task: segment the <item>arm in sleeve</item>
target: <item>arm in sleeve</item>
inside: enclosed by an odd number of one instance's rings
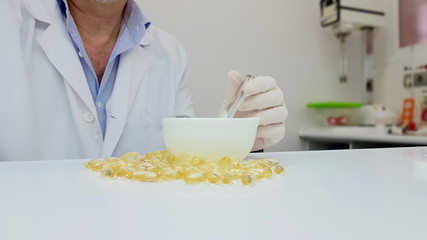
[[[183,57],[181,61],[186,64],[184,65],[184,70],[183,70],[179,80],[178,85],[175,102],[175,117],[195,117],[194,109],[194,105],[192,101],[192,96],[190,88],[189,74],[190,70],[189,64],[188,64],[185,52],[181,46],[181,50]]]
[[[175,117],[190,117],[190,118],[194,117],[194,105],[192,100],[191,100],[190,79],[189,75],[190,71],[190,66],[187,59],[187,54],[181,44],[177,41],[177,56],[178,61],[177,64],[180,70],[177,78],[178,83],[175,85],[177,86],[175,98]]]

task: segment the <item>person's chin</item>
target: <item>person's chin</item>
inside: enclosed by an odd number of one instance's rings
[[[118,0],[92,0],[99,3],[113,3],[117,1]]]

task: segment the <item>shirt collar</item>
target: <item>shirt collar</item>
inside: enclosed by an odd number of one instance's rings
[[[152,24],[147,19],[134,0],[131,0],[127,2],[125,9],[123,13],[123,24],[128,28],[134,39],[136,43],[140,42],[144,36],[145,34],[145,30]]]
[[[126,5],[123,15],[124,24],[127,26],[134,36],[135,40],[138,40],[138,42],[142,39],[144,35],[144,31],[139,30],[142,29],[148,29],[151,24],[147,19],[144,14],[134,0],[129,0]],[[69,13],[68,8],[68,4],[67,0],[57,0],[58,5],[64,17],[68,19]]]
[[[65,4],[63,0],[57,0],[58,5],[63,15],[67,14],[66,13],[66,8]]]

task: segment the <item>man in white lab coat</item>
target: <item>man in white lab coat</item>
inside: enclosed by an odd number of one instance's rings
[[[131,151],[143,153],[165,148],[161,125],[163,117],[193,117],[194,113],[188,79],[188,65],[185,51],[174,37],[150,25],[138,6],[131,0],[1,0],[0,5],[0,28],[2,32],[0,42],[0,74],[0,161],[20,160],[85,158],[115,156]],[[287,116],[282,92],[277,86],[275,80],[269,77],[257,77],[245,90],[250,95],[240,109],[238,116],[243,117],[259,116],[261,121],[254,150],[270,146],[279,141],[285,133],[284,122]],[[232,99],[241,80],[241,75],[234,71],[229,73],[228,99]]]

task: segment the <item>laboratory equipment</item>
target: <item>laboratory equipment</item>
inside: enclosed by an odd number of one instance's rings
[[[354,30],[362,31],[363,71],[364,79],[361,83],[361,102],[365,104],[371,104],[373,100],[373,88],[375,75],[373,54],[374,52],[374,29],[384,26],[384,4],[383,0],[320,0],[321,10],[321,26],[327,28],[331,28],[338,39],[340,43],[339,78],[341,83],[345,83],[349,81],[348,76],[348,63],[346,49],[346,40]]]
[[[412,98],[407,98],[409,99],[404,99],[402,113],[401,125],[404,126],[409,125],[407,126],[414,125],[414,118],[415,104],[415,100]]]
[[[407,72],[405,71],[420,70],[427,70],[427,64],[423,65],[421,65],[413,67],[409,66],[404,66],[404,71]]]
[[[354,119],[354,115],[358,112],[356,111],[363,106],[361,103],[345,102],[313,102],[306,105],[309,110],[309,118],[312,119],[312,125],[314,126],[323,127],[338,126],[359,125]]]
[[[359,124],[357,125],[366,126],[371,126],[380,124],[387,125],[395,125],[400,123],[400,114],[397,113],[381,105],[365,105],[359,109],[354,117],[355,121]]]
[[[424,90],[422,93],[421,110],[421,119],[420,126],[427,126],[427,90]]]
[[[254,78],[250,75],[247,75],[236,92],[236,97],[232,101],[228,103],[226,98],[224,101],[220,109],[218,114],[218,118],[233,118],[239,107],[243,101],[245,99],[246,95],[243,90],[243,88],[246,82]]]
[[[373,126],[379,123],[386,125],[395,125],[400,123],[400,115],[387,109],[381,105],[364,105],[360,103],[344,102],[315,102],[313,103],[308,103],[307,105],[309,116],[312,120],[312,125],[318,127],[345,126]]]

